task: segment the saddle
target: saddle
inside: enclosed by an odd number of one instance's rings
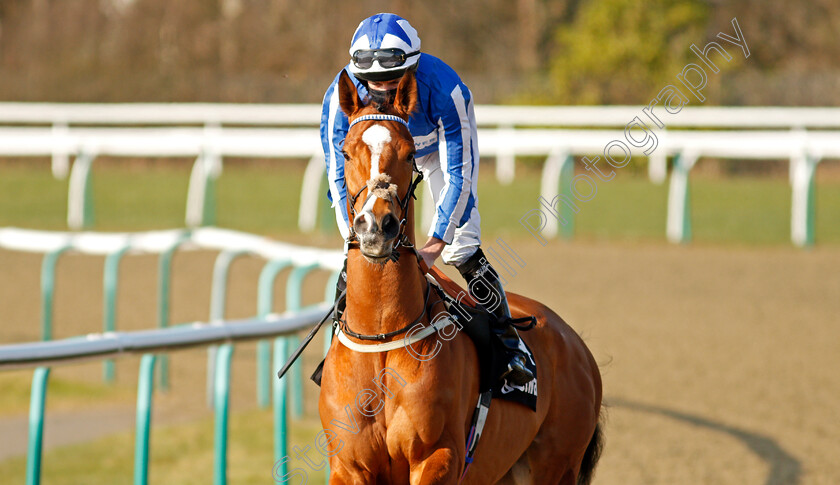
[[[528,368],[533,372],[535,379],[523,386],[517,386],[500,378],[507,366],[507,351],[495,334],[493,328],[503,328],[510,323],[520,330],[530,330],[536,323],[535,317],[529,317],[499,320],[471,297],[468,292],[438,269],[432,266],[426,277],[443,301],[447,312],[457,319],[458,324],[475,345],[479,360],[479,393],[492,392],[492,398],[499,398],[522,404],[536,411],[537,393],[537,373],[536,364],[531,351],[523,340],[520,349],[525,353]]]

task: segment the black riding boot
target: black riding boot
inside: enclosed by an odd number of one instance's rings
[[[508,351],[509,358],[507,369],[502,377],[517,385],[524,385],[534,379],[534,375],[526,366],[526,356],[520,348],[520,338],[516,330],[509,322],[511,316],[505,293],[498,274],[486,259],[480,247],[467,261],[457,267],[467,283],[471,296],[480,303],[501,322],[507,322],[503,328],[492,328]],[[480,279],[480,282],[473,284],[476,279]]]

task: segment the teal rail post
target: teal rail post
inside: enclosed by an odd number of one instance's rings
[[[543,168],[540,191],[542,203],[553,214],[544,221],[544,235],[552,238],[556,237],[559,231],[562,237],[571,238],[574,233],[574,207],[571,191],[571,185],[574,181],[574,160],[570,153],[562,147],[556,147],[550,151]]]
[[[115,332],[116,324],[117,296],[119,273],[119,265],[123,256],[129,249],[129,245],[127,244],[113,253],[109,254],[106,258],[104,270],[104,332]],[[115,367],[113,359],[106,359],[104,362],[104,379],[106,383],[113,383],[115,376]]]
[[[286,311],[293,312],[301,311],[302,303],[302,291],[304,278],[314,269],[318,268],[317,263],[304,266],[299,266],[294,268],[288,278],[286,289]],[[292,399],[292,417],[299,418],[303,413],[302,365],[299,359],[290,369],[291,379]],[[299,338],[295,335],[288,336],[288,343],[291,348],[295,348],[299,342]]]
[[[75,230],[92,227],[94,223],[94,210],[92,193],[91,172],[92,163],[95,158],[95,154],[83,151],[77,155],[71,170],[69,183],[68,196],[68,214],[67,219],[69,228]]]
[[[155,361],[157,357],[153,354],[144,354],[141,360],[140,370],[138,378],[138,388],[136,418],[134,485],[148,485],[149,450],[153,388]]]
[[[258,290],[257,313],[260,318],[270,315],[274,306],[274,285],[277,275],[292,263],[288,260],[273,260],[266,263],[261,272],[259,279]],[[269,387],[272,380],[271,363],[271,349],[269,340],[260,340],[257,344],[257,401],[259,407],[266,408],[269,404]]]
[[[170,322],[170,312],[171,292],[170,288],[171,278],[171,269],[173,257],[179,246],[185,242],[189,237],[189,232],[185,232],[177,239],[175,243],[160,254],[159,258],[158,287],[158,328],[165,328],[169,326]],[[165,391],[169,389],[169,359],[168,355],[161,355],[159,360],[160,364],[158,367],[158,382],[161,389]]]
[[[816,209],[815,179],[817,162],[815,159],[809,157],[808,161],[809,165],[809,169],[807,189],[807,196],[806,237],[805,246],[809,247],[814,245],[815,241]]]
[[[215,261],[212,279],[210,310],[210,322],[213,323],[224,319],[226,310],[226,300],[229,269],[234,260],[243,255],[248,254],[245,250],[226,251],[220,253]],[[207,403],[208,407],[212,407],[213,403],[215,380],[216,359],[217,345],[208,347],[207,378],[206,386],[207,390]]]
[[[815,176],[819,158],[809,154],[805,153],[791,158],[791,177],[792,193],[791,216],[791,240],[796,246],[804,248],[813,246],[815,239]]]
[[[214,485],[225,485],[227,481],[227,448],[230,381],[230,372],[233,344],[224,344],[219,346],[217,354],[215,378],[215,418],[214,441]]]
[[[688,243],[692,237],[689,180],[689,172],[699,157],[693,153],[680,153],[675,156],[669,186],[666,234],[669,241],[675,243]]]
[[[52,331],[54,300],[54,296],[56,281],[56,269],[58,261],[61,255],[71,247],[69,245],[61,247],[46,254],[42,260],[41,275],[41,294],[42,312],[41,316],[42,326],[42,341],[48,341],[52,339]]]
[[[560,171],[560,186],[559,193],[564,196],[569,200],[572,200],[571,184],[574,183],[574,161],[571,154],[565,154]],[[560,235],[565,239],[570,239],[573,237],[575,228],[575,213],[571,207],[567,204],[560,204],[560,215],[568,223],[560,226]]]
[[[45,404],[48,378],[50,370],[48,367],[38,367],[35,371],[33,377],[30,402],[29,425],[29,435],[26,470],[26,485],[37,485],[40,483]]]
[[[274,427],[274,457],[275,467],[274,472],[275,478],[285,476],[288,472],[288,463],[285,459],[288,453],[287,390],[287,385],[288,373],[281,379],[273,379]],[[288,357],[288,342],[286,337],[278,337],[274,339],[274,368],[279,370],[283,365]]]
[[[190,177],[187,201],[187,209],[185,217],[185,222],[188,227],[192,227],[214,225],[216,220],[216,180],[221,170],[221,158],[216,152],[205,151],[195,161]],[[207,136],[213,136],[211,132],[207,132]]]

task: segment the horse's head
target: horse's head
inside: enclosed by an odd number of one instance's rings
[[[411,196],[415,149],[413,140],[406,123],[417,102],[417,89],[413,72],[409,71],[403,77],[396,90],[393,103],[365,106],[347,72],[342,72],[338,83],[340,106],[349,119],[350,126],[344,142],[345,176],[351,229],[358,240],[362,254],[368,261],[383,264],[390,257],[401,230],[401,224],[409,215],[409,200]]]

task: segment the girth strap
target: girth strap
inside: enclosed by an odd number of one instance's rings
[[[462,482],[472,461],[481,435],[485,426],[492,398],[492,389],[480,394],[477,405],[473,414],[469,434],[467,438],[466,448],[465,467],[458,483]]]

